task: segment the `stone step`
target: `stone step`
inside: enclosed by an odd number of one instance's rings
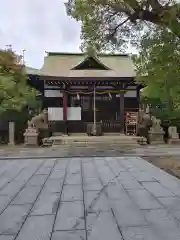
[[[121,134],[118,132],[116,133],[104,133],[104,136],[119,136]]]
[[[52,147],[56,147],[56,146],[61,148],[64,149],[76,148],[77,149],[87,148],[92,149],[105,149],[103,150],[112,149],[118,149],[122,147],[123,148],[133,148],[131,147],[135,148],[139,147],[139,144],[135,143],[127,144],[122,143],[124,144],[119,143],[117,144],[107,144],[109,145],[103,144],[87,144],[81,143],[83,144],[52,144]]]
[[[62,145],[79,145],[83,144],[98,145],[108,145],[106,146],[111,145],[126,144],[133,144],[138,142],[136,141],[115,141],[103,142],[97,141],[99,142],[94,141],[96,142],[82,141],[68,141],[56,140],[52,140],[47,142],[51,142]]]
[[[138,142],[139,137],[133,136],[127,136],[123,135],[121,136],[104,136],[100,137],[90,136],[92,137],[84,136],[53,136],[45,140],[50,144],[55,145],[60,145],[79,146],[83,146],[87,147],[87,145],[95,146],[96,144],[99,148],[99,146],[119,145],[117,146],[129,146],[131,145],[136,146],[134,145],[138,146],[137,140]]]

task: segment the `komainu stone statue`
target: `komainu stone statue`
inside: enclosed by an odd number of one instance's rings
[[[151,143],[164,143],[164,132],[161,126],[161,120],[156,118],[155,116],[152,116],[151,121],[152,119],[152,127],[150,129],[149,134],[149,138]]]
[[[29,121],[28,122],[28,127],[25,131],[24,135],[25,145],[28,146],[36,146],[40,143],[38,143],[38,139],[40,131],[40,130],[47,129],[48,129],[48,114],[47,110],[43,110],[43,112],[34,117]]]
[[[43,110],[43,112],[39,114],[38,115],[33,117],[29,122],[28,120],[28,128],[36,128],[36,130],[43,129],[47,129],[48,127],[48,112],[47,110]]]
[[[139,113],[139,120],[138,124],[139,122],[139,127],[145,127],[150,125],[151,123],[151,118],[149,114],[144,112],[145,111],[140,110]]]
[[[138,135],[142,137],[142,138],[139,143],[145,145],[143,144],[149,143],[148,132],[149,128],[151,125],[151,118],[149,114],[144,112],[145,111],[141,110],[139,111],[138,126]]]

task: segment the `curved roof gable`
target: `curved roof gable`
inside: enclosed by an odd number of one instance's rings
[[[87,56],[87,57],[77,65],[72,68],[71,70],[83,70],[87,69],[98,70],[110,70],[110,68],[108,67],[100,61],[97,57],[93,56]]]

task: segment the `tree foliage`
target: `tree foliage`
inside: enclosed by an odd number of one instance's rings
[[[137,74],[137,81],[147,86],[144,90],[143,94],[149,97],[159,99],[162,103],[166,102],[168,107],[174,109],[180,107],[180,56],[180,46],[179,39],[171,32],[166,29],[159,28],[155,28],[150,32],[144,36],[141,42],[141,48],[138,56],[134,57],[134,61],[136,66]]]
[[[87,46],[92,46],[97,52],[109,50],[115,50],[117,51],[126,49],[129,40],[138,47],[139,54],[133,58],[137,71],[137,81],[146,86],[143,93],[147,98],[159,103],[160,106],[163,106],[164,116],[170,116],[179,114],[180,104],[180,18],[180,4],[179,0],[94,0],[69,0],[66,5],[68,14],[81,23],[82,50],[87,49]]]
[[[0,114],[1,114],[9,110],[19,111],[24,107],[28,105],[32,105],[35,100],[36,95],[36,91],[27,86],[27,77],[24,66],[23,65],[18,63],[17,61],[17,57],[13,51],[9,50],[0,50]]]
[[[81,36],[83,40],[82,44],[82,48],[85,48],[89,45],[93,45],[97,51],[110,49],[114,46],[117,51],[117,47],[124,47],[130,37],[133,43],[137,43],[141,38],[141,36],[149,30],[149,26],[156,25],[170,30],[176,37],[180,38],[180,4],[178,0],[105,0],[69,0],[66,5],[68,14],[82,23]]]

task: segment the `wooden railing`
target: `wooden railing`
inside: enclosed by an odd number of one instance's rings
[[[86,124],[84,122],[80,121],[52,121],[50,122],[49,123],[49,127],[52,133],[56,132],[57,134],[57,132],[62,133],[68,133],[66,134],[73,133],[86,133]]]
[[[103,121],[102,122],[102,132],[105,133],[114,133],[118,132],[116,133],[120,132],[122,126],[121,125],[120,121],[113,121],[109,120],[105,120]]]
[[[53,122],[49,122],[50,131],[53,133],[53,132],[70,133],[68,134],[75,133],[87,133],[87,126],[88,122],[78,121],[66,121],[68,122],[62,121],[55,121]],[[96,123],[99,125],[100,123],[102,133],[120,133],[122,127],[120,121],[116,121],[107,120],[100,122]],[[93,122],[92,123],[93,125]]]
[[[67,128],[69,133],[86,133],[86,123],[81,121],[67,121]]]

